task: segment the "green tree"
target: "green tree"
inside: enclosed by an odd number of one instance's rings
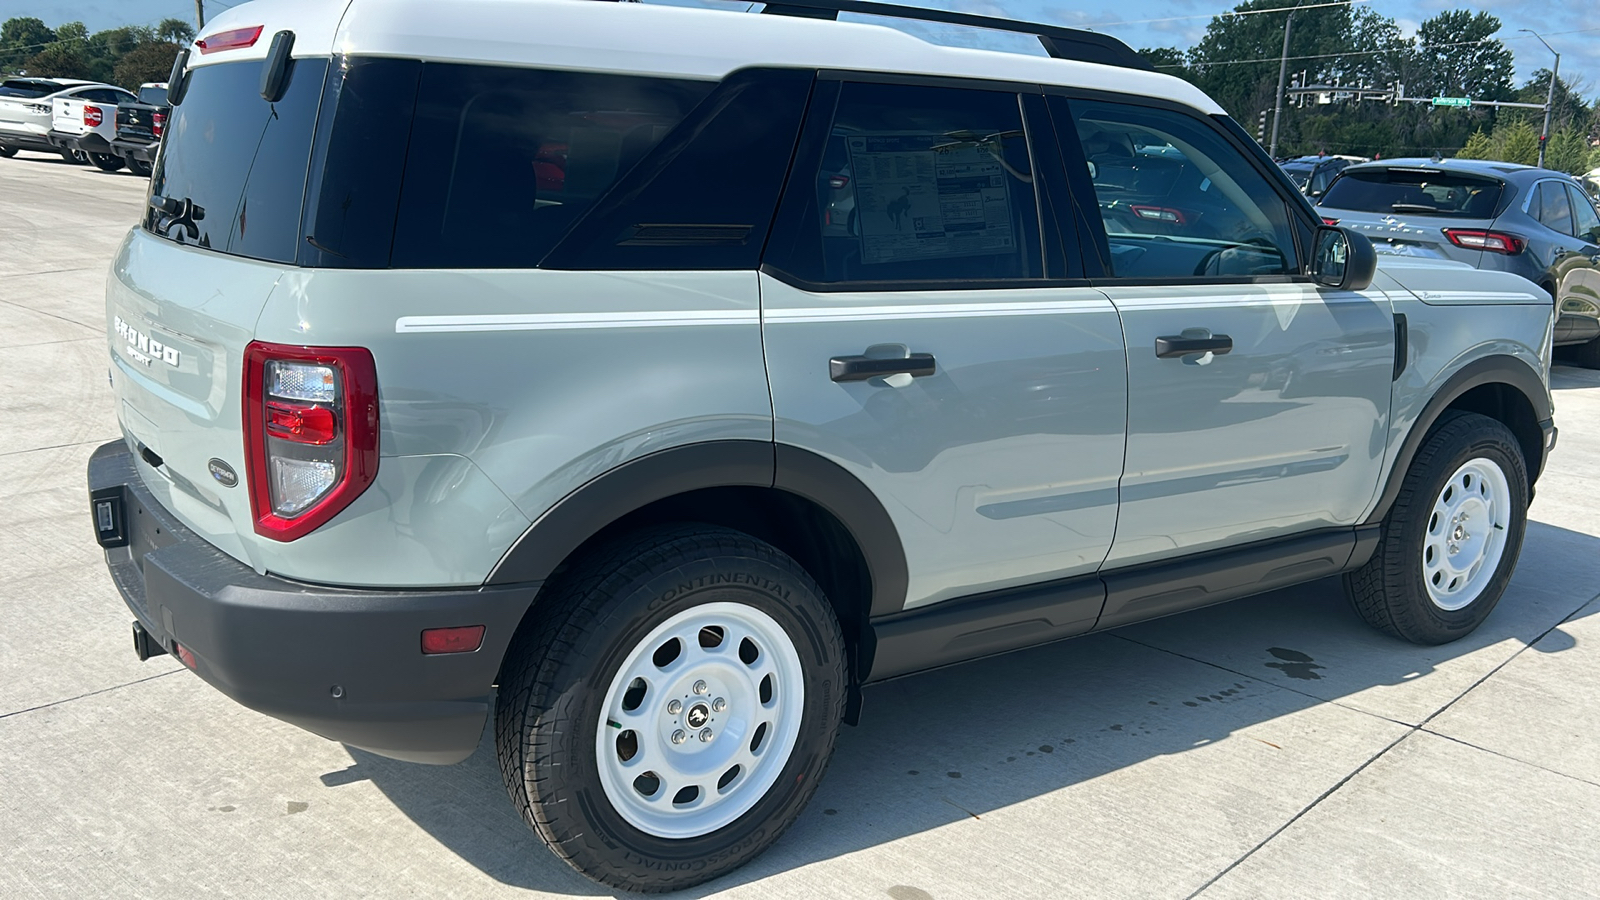
[[[55,40],[55,33],[40,19],[33,17],[13,17],[0,24],[0,71],[15,71],[49,44]]]
[[[167,81],[175,59],[181,48],[178,44],[161,41],[152,41],[141,44],[122,56],[114,66],[113,82],[134,91],[143,83]]]
[[[1480,128],[1468,138],[1465,145],[1455,154],[1457,158],[1470,159],[1492,159],[1495,151],[1494,146],[1489,136]]]
[[[185,45],[194,40],[196,35],[193,27],[186,20],[174,18],[167,18],[160,21],[155,28],[155,35],[159,40],[180,45]]]
[[[1587,164],[1589,153],[1586,137],[1575,130],[1565,129],[1552,134],[1547,145],[1545,167],[1575,175],[1582,174],[1590,168]]]
[[[1513,90],[1513,54],[1494,36],[1502,27],[1501,20],[1489,13],[1450,9],[1424,21],[1418,29],[1416,56],[1411,80],[1406,84],[1409,96],[1466,96],[1476,99],[1509,100]]]
[[[73,78],[87,78],[89,74],[89,67],[82,53],[70,44],[57,42],[49,44],[27,60],[24,66],[29,75],[44,77]]]
[[[1157,47],[1155,48],[1142,48],[1137,52],[1146,59],[1159,71],[1163,73],[1184,77],[1187,70],[1185,51],[1172,47]]]
[[[1496,158],[1502,161],[1527,165],[1533,165],[1537,162],[1539,142],[1536,130],[1525,121],[1517,121],[1496,126],[1494,138],[1497,148]]]

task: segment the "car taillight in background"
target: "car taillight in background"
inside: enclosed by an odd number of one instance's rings
[[[1327,226],[1335,226],[1339,223],[1340,219],[1323,216],[1320,221]]]
[[[343,510],[374,481],[378,465],[378,401],[375,365],[370,352],[362,348],[311,348],[253,342],[246,348],[244,360],[244,427],[249,491],[256,533],[275,540],[291,541],[317,528]]]
[[[83,124],[90,127],[99,127],[103,122],[103,112],[97,107],[86,104],[83,108]]]
[[[844,188],[848,185],[850,180],[849,176],[839,174],[835,174],[828,178],[829,187],[836,190]]]
[[[159,138],[162,134],[163,129],[166,118],[166,114],[158,112],[153,114],[153,120],[152,131],[154,136]]]
[[[1474,249],[1510,255],[1520,253],[1526,245],[1522,239],[1505,233],[1474,229],[1445,228],[1442,232],[1453,245],[1468,249]]]
[[[1181,210],[1156,206],[1132,204],[1128,207],[1141,219],[1164,222],[1181,226],[1186,224],[1186,218]]]

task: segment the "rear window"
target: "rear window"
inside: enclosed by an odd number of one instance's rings
[[[301,209],[319,101],[328,67],[327,59],[294,59],[285,92],[280,102],[268,104],[259,94],[263,61],[233,62],[192,69],[183,103],[174,109],[165,131],[165,145],[151,183],[152,204],[143,223],[147,230],[171,240],[241,256],[286,263],[295,263],[300,242]]]
[[[1425,169],[1381,168],[1375,169],[1347,170],[1334,182],[1322,199],[1321,206],[1356,211],[1485,219],[1493,218],[1504,188],[1503,181],[1485,176]]]
[[[142,87],[138,94],[138,102],[153,106],[166,106],[168,102],[168,93],[165,87]]]
[[[49,82],[43,82],[20,80],[8,80],[0,83],[0,97],[26,98],[35,98],[54,93],[62,89],[62,85]]]

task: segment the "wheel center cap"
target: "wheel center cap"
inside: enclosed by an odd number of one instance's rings
[[[710,713],[709,707],[703,703],[697,703],[688,710],[685,719],[686,724],[691,728],[697,729],[702,727],[709,721]]]

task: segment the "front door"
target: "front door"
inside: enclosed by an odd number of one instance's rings
[[[1126,386],[1121,329],[1112,302],[1084,282],[1076,242],[1053,222],[1048,205],[1061,170],[1053,145],[1035,146],[1037,125],[1023,115],[1024,97],[1010,90],[820,79],[761,276],[763,332],[779,442],[822,454],[854,474],[876,494],[894,523],[909,565],[906,607],[1023,584],[1096,572],[1112,542],[1124,443]],[[1098,593],[1072,612],[1073,630],[1088,630],[1100,611]]]
[[[1052,97],[1057,120],[1069,119],[1085,153],[1082,164],[1105,227],[1101,288],[1121,314],[1129,384],[1128,442],[1117,533],[1105,568],[1121,568],[1333,526],[1354,524],[1367,508],[1379,483],[1394,362],[1394,324],[1388,299],[1381,291],[1343,292],[1319,289],[1302,276],[1286,196],[1215,123],[1172,107]],[[1109,600],[1101,626],[1118,623],[1126,614]]]

